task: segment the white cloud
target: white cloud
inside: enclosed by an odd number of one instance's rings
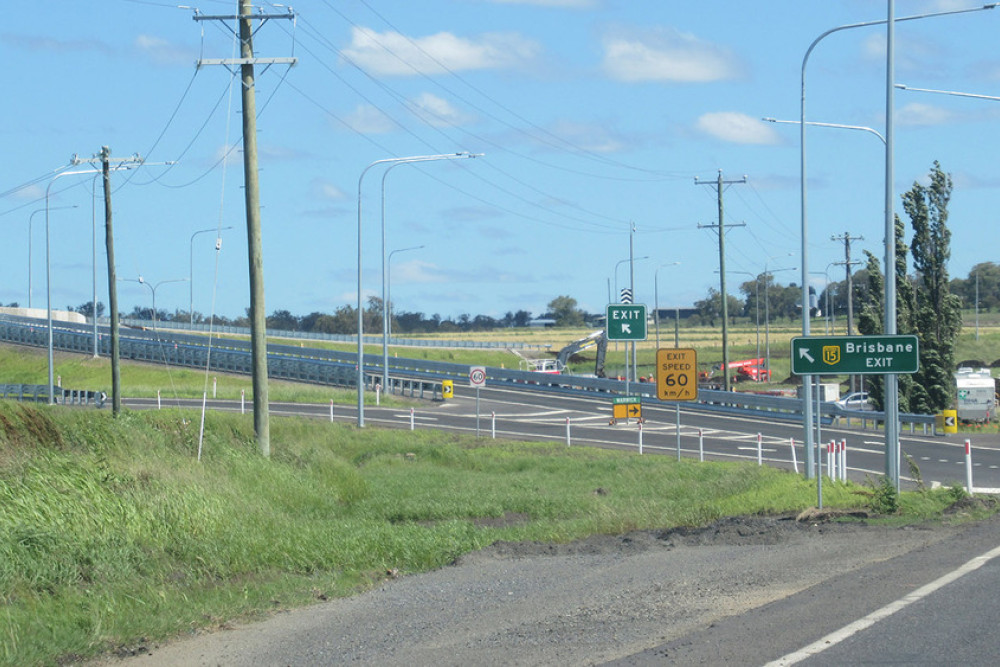
[[[449,282],[448,277],[437,264],[415,259],[413,260],[399,262],[393,266],[392,275],[394,282],[401,283],[440,283]]]
[[[735,112],[712,112],[701,115],[695,125],[700,131],[727,142],[740,144],[773,145],[781,143],[781,138],[769,124],[741,113]]]
[[[334,201],[344,200],[348,197],[345,192],[334,184],[328,181],[321,179],[314,179],[311,185],[312,192],[318,197],[322,199]]]
[[[134,41],[134,47],[142,54],[146,56],[154,63],[164,65],[185,64],[189,65],[195,62],[196,57],[194,52],[174,45],[163,39],[141,33]]]
[[[344,121],[350,128],[359,133],[364,134],[384,134],[390,132],[396,127],[392,120],[384,112],[370,105],[359,105]]]
[[[421,74],[437,74],[447,71],[458,71],[511,68],[524,65],[534,60],[540,51],[538,44],[512,33],[490,33],[482,35],[475,41],[444,32],[424,37],[412,38],[393,31],[380,34],[370,29],[355,27],[352,31],[351,45],[343,50],[344,55],[360,67],[375,75],[410,76]]]
[[[451,127],[463,125],[473,121],[474,117],[459,110],[446,100],[430,93],[425,92],[410,100],[408,105],[411,110],[429,125],[436,127]]]
[[[742,67],[726,49],[672,29],[658,29],[639,33],[612,35],[604,39],[604,56],[602,67],[611,78],[626,82],[658,81],[663,82],[706,82],[733,79],[742,74]]]
[[[907,126],[929,126],[945,124],[955,119],[954,114],[946,109],[923,103],[910,103],[896,109],[896,123]]]

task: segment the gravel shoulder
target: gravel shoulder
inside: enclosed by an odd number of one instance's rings
[[[937,525],[900,528],[789,517],[727,518],[705,528],[638,532],[620,536],[596,536],[569,544],[497,543],[439,570],[390,580],[368,593],[279,614],[269,619],[159,645],[137,647],[127,656],[110,658],[94,664],[146,666],[360,664],[399,665],[571,664],[593,665],[625,657],[704,628],[716,621],[794,594],[836,576],[948,539],[962,529]]]

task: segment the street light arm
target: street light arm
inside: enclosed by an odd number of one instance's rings
[[[813,40],[803,56],[801,68],[800,112],[801,210],[802,304],[802,336],[809,336],[810,323],[808,285],[808,246],[806,153],[806,70],[809,57],[820,41],[831,34],[845,30],[888,23],[891,17],[894,26],[896,21],[905,21],[995,8],[999,3],[990,3],[978,7],[897,18],[891,10],[886,20],[872,21],[843,25],[827,30]],[[803,419],[805,434],[807,477],[812,478],[813,454],[811,390],[812,375],[803,375]],[[885,241],[891,244],[891,232]],[[887,163],[889,145],[887,140]],[[894,6],[890,2],[890,9]]]
[[[364,427],[364,404],[363,397],[364,365],[363,352],[362,268],[362,186],[364,177],[368,171],[378,165],[448,159],[480,157],[484,154],[474,154],[466,152],[457,152],[449,154],[428,155],[405,157],[387,158],[373,161],[364,168],[359,176],[358,183],[358,200],[357,243],[358,247],[357,260],[357,423],[358,427]],[[383,248],[383,262],[386,255]]]
[[[865,126],[810,121],[806,121],[805,125],[812,126],[842,129],[856,130],[868,132],[877,136],[885,145],[886,139],[882,134],[873,128]],[[777,119],[769,117],[765,117],[760,120],[768,122],[782,124],[790,124],[799,125],[802,121],[787,120]]]
[[[1000,96],[993,96],[955,91],[939,90],[913,87],[902,84],[895,84],[895,88],[909,91],[930,93],[972,98],[993,101],[1000,101]]]

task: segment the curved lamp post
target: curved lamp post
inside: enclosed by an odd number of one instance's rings
[[[52,312],[51,283],[50,220],[49,213],[51,209],[49,203],[51,187],[56,180],[64,176],[90,174],[100,174],[101,170],[91,169],[75,171],[65,171],[55,174],[50,180],[46,187],[45,200],[46,259],[47,324],[48,401],[50,405],[55,403],[54,388],[54,355],[53,346],[54,330]],[[79,163],[74,161],[71,166]]]
[[[193,324],[193,272],[193,245],[195,237],[201,234],[211,232],[219,231],[219,240],[221,243],[221,231],[233,229],[233,226],[225,226],[227,227],[205,229],[196,231],[191,235],[189,243],[189,276],[188,280],[190,284],[189,287],[189,323]]]
[[[886,19],[841,25],[827,30],[814,39],[805,52],[801,67],[800,140],[800,164],[802,285],[802,335],[808,337],[810,330],[808,288],[808,235],[806,153],[806,72],[809,57],[820,41],[832,34],[843,30],[887,24],[904,21],[993,9],[1000,3],[991,3],[977,7],[895,18],[892,0],[889,0],[889,15]],[[815,473],[814,467],[813,436],[812,375],[804,375],[802,379],[803,385],[803,414],[807,477],[812,478]],[[894,252],[891,199],[892,181],[888,176],[891,172],[891,132],[887,131],[886,154],[887,158],[886,201],[886,253]],[[893,265],[890,260],[886,272],[886,322],[892,321],[894,334],[895,310],[894,292],[895,288],[894,271],[887,270]],[[887,414],[886,442],[891,443],[893,437],[898,435],[898,428],[895,424],[898,416],[898,397],[894,392],[886,406]],[[891,88],[888,84],[893,75],[891,53],[887,69],[887,107],[891,107]],[[896,387],[895,376],[889,374],[887,384]],[[887,116],[887,127],[891,128],[891,111]],[[890,288],[893,292],[892,299],[888,297]],[[887,260],[893,256],[887,253]]]
[[[123,282],[135,282],[143,285],[150,289],[152,296],[152,320],[155,332],[157,315],[156,304],[156,290],[161,286],[168,283],[187,282],[189,278],[168,279],[160,281],[154,284],[147,282],[141,275],[136,279],[119,278]]]
[[[28,236],[28,308],[32,309],[32,295],[33,291],[32,286],[32,227],[34,215],[47,210],[44,208],[33,210],[29,217]],[[66,206],[52,207],[48,209],[52,211],[57,210],[73,208],[77,208],[77,205]]]
[[[658,350],[660,346],[659,325],[658,287],[658,272],[660,268],[680,265],[679,261],[659,265],[654,272],[654,320],[656,336],[656,347]],[[677,329],[678,323],[675,317],[675,347],[679,347],[678,333]]]
[[[386,270],[386,285],[384,302],[387,306],[385,319],[386,325],[386,331],[387,337],[391,337],[391,263],[393,255],[403,252],[417,250],[425,248],[425,244],[417,246],[402,248],[391,251],[388,255]],[[385,368],[388,365],[386,359]]]
[[[364,404],[363,400],[364,384],[364,378],[362,276],[362,185],[364,177],[368,171],[378,165],[387,164],[394,166],[398,164],[472,157],[474,156],[466,151],[457,153],[380,159],[372,162],[363,169],[358,179],[358,232],[357,243],[358,247],[357,290],[357,382],[357,427],[364,427]],[[383,267],[387,261],[383,242]],[[385,237],[384,230],[384,214],[383,217],[383,241]],[[385,267],[382,274],[385,275]]]
[[[385,187],[387,178],[392,169],[401,165],[423,162],[444,160],[465,159],[480,157],[483,155],[464,152],[458,153],[428,156],[419,156],[412,158],[404,158],[388,166],[383,173],[381,187],[381,223],[382,245],[382,308],[383,330],[382,340],[383,374],[382,383],[383,391],[388,391],[388,319],[389,315],[387,299],[388,283],[387,229],[385,213],[386,209]]]

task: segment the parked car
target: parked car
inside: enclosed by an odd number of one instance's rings
[[[840,407],[847,410],[874,410],[875,406],[871,402],[867,392],[854,392],[844,396],[834,403]]]

